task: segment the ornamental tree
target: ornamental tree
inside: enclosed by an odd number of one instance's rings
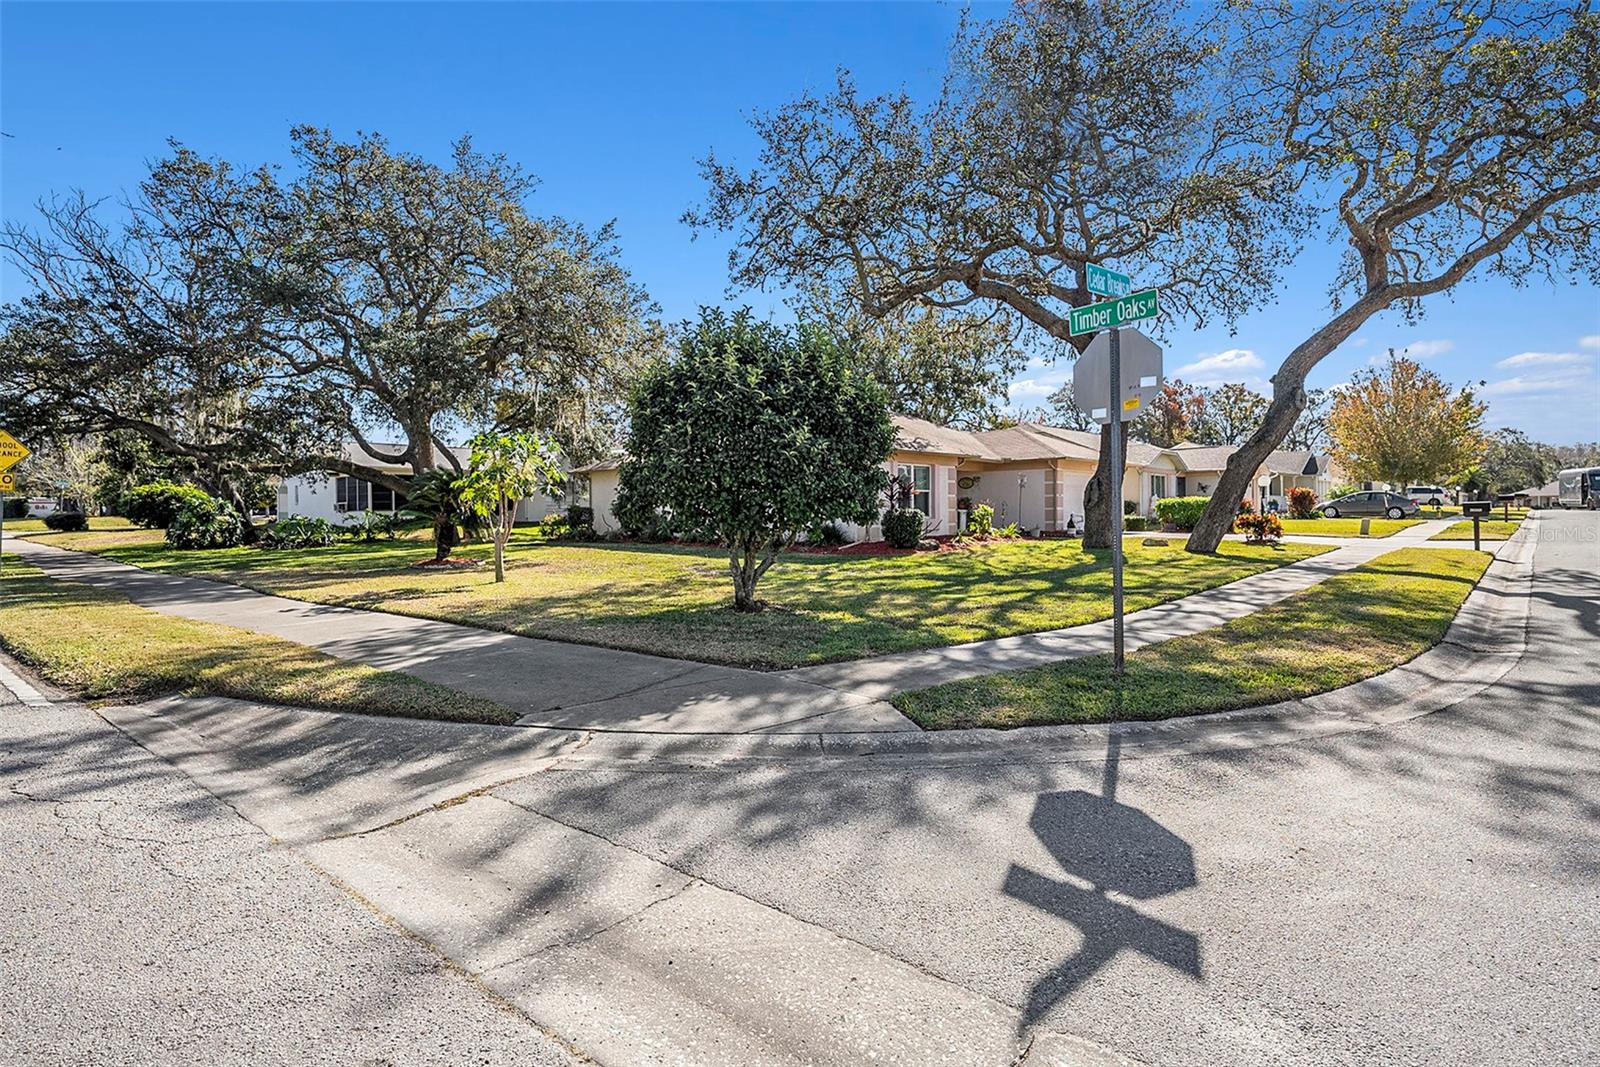
[[[1483,456],[1486,440],[1480,428],[1486,404],[1477,400],[1470,389],[1454,390],[1437,375],[1412,360],[1392,354],[1387,365],[1358,372],[1348,386],[1336,392],[1330,417],[1333,457],[1353,478],[1402,485],[1439,481],[1474,464]]]
[[[1162,384],[1160,392],[1147,409],[1134,421],[1132,433],[1138,438],[1160,447],[1167,448],[1191,439],[1204,423],[1207,410],[1207,396],[1178,378]]]
[[[1393,307],[1414,321],[1425,298],[1449,290],[1477,269],[1519,286],[1537,280],[1569,281],[1576,272],[1600,279],[1600,14],[1588,3],[1497,4],[1489,0],[1255,0],[1239,4],[1239,23],[1256,63],[1237,86],[1249,129],[1270,134],[1262,143],[1316,211],[1328,240],[1345,254],[1330,284],[1330,317],[1312,327],[1272,375],[1273,393],[1264,421],[1231,457],[1208,509],[1188,541],[1189,551],[1213,552],[1233,524],[1232,501],[1242,498],[1266,456],[1290,433],[1306,403],[1306,375],[1374,314]]]
[[[1101,262],[1160,289],[1167,321],[1201,325],[1218,315],[1228,321],[1267,296],[1289,249],[1280,239],[1283,188],[1264,154],[1241,146],[1256,112],[1232,114],[1216,106],[1218,86],[1231,86],[1248,54],[1227,49],[1228,19],[1179,10],[1165,0],[1095,2],[1023,3],[996,20],[962,19],[942,93],[921,104],[902,92],[863,97],[846,71],[828,95],[803,94],[775,111],[753,117],[760,157],[746,170],[710,155],[701,165],[710,190],[705,204],[685,215],[694,226],[737,232],[729,266],[736,285],[818,288],[878,319],[910,306],[955,309],[1003,320],[1048,359],[1072,356],[1090,342],[1069,332],[1069,307],[1090,303],[1084,265]],[[1109,545],[1111,503],[1122,476],[1108,474],[1110,438],[1102,433],[1100,469],[1086,491],[1086,543]]]
[[[457,483],[461,500],[489,526],[494,546],[495,582],[504,582],[504,551],[514,524],[517,505],[523,497],[546,495],[565,483],[566,475],[561,466],[559,449],[545,438],[526,432],[482,432],[469,441],[469,464]]]
[[[875,522],[888,481],[885,464],[895,438],[882,386],[855,366],[856,357],[829,332],[809,323],[790,330],[752,319],[747,310],[729,316],[717,309],[703,309],[698,324],[685,324],[677,356],[657,360],[644,370],[630,398],[629,458],[621,467],[619,510],[659,515],[677,531],[708,531],[726,545],[737,611],[758,611],[757,583],[799,532],[832,520]]]

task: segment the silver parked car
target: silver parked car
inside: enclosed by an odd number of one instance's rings
[[[1417,515],[1420,509],[1412,500],[1398,493],[1375,491],[1359,491],[1328,501],[1319,508],[1327,518],[1381,516],[1393,519],[1401,519]]]

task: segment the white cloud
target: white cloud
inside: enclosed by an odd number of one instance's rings
[[[1365,336],[1356,336],[1348,342],[1351,347],[1358,348],[1364,347],[1369,343],[1369,339]]]
[[[1485,397],[1496,397],[1517,396],[1526,398],[1534,396],[1545,396],[1553,398],[1566,398],[1574,391],[1592,386],[1594,379],[1589,371],[1570,370],[1551,374],[1519,375],[1489,383],[1476,391],[1477,395]]]
[[[1011,382],[1008,389],[1010,399],[1014,402],[1020,398],[1047,397],[1058,388],[1060,384],[1054,384],[1034,379],[1021,379]]]
[[[1600,335],[1589,335],[1581,338],[1579,342],[1580,347],[1591,349],[1600,349]]]
[[[1264,365],[1263,360],[1251,349],[1231,349],[1222,352],[1208,355],[1203,354],[1194,361],[1170,372],[1167,378],[1180,378],[1193,384],[1208,386],[1257,377],[1246,372],[1260,370]]]
[[[1502,368],[1541,366],[1586,366],[1593,362],[1593,357],[1584,354],[1565,352],[1523,352],[1498,361],[1495,366]]]
[[[1416,340],[1405,346],[1403,351],[1405,355],[1417,360],[1426,360],[1450,352],[1454,347],[1454,342],[1449,339]]]

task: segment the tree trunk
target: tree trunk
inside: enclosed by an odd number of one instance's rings
[[[1087,548],[1109,549],[1112,542],[1112,506],[1121,507],[1122,479],[1118,478],[1114,486],[1108,486],[1107,473],[1110,469],[1110,449],[1111,439],[1108,426],[1102,426],[1100,437],[1100,450],[1097,468],[1085,488],[1083,545]],[[1122,453],[1126,464],[1128,438],[1130,423],[1124,421],[1121,425]]]
[[[734,607],[737,612],[757,612],[761,610],[761,605],[755,594],[759,575],[755,551],[746,547],[742,552],[739,548],[730,549],[730,570],[734,586]]]
[[[1291,430],[1307,401],[1302,378],[1286,388],[1276,388],[1263,423],[1231,456],[1206,508],[1186,544],[1187,551],[1208,554],[1216,551],[1223,537],[1232,530],[1240,503],[1252,487],[1255,474],[1268,456]]]
[[[449,557],[451,552],[458,542],[458,535],[454,521],[447,514],[441,513],[435,516],[434,523],[435,561],[441,562]]]
[[[505,581],[504,558],[506,535],[503,531],[496,534],[495,541],[494,563],[495,569],[495,581],[499,583]]]

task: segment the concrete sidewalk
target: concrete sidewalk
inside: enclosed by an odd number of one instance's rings
[[[292,640],[345,660],[402,672],[503,703],[521,714],[517,725],[646,734],[829,734],[921,732],[885,700],[894,693],[976,675],[1016,670],[1110,650],[1110,620],[1044,632],[777,672],[760,672],[503,633],[439,621],[296,601],[204,579],[152,572],[88,554],[17,540],[17,552],[54,577],[117,590],[141,605],[173,615],[247,629]],[[1127,648],[1200,632],[1265,607],[1387,552],[1418,544],[1445,524],[1438,521],[1388,537],[1363,541],[1126,616]]]

